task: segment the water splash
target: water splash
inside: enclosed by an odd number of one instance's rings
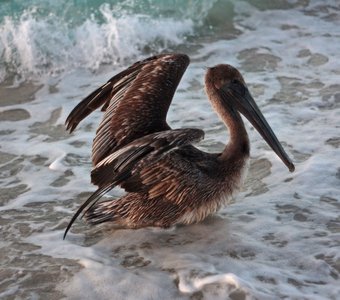
[[[22,79],[33,79],[46,74],[53,75],[79,67],[87,68],[94,71],[104,64],[117,64],[134,59],[138,56],[152,52],[161,52],[184,42],[187,36],[192,34],[194,29],[194,22],[190,19],[178,20],[174,18],[156,18],[146,14],[122,14],[118,15],[114,12],[114,8],[107,4],[102,4],[99,9],[100,19],[93,14],[83,22],[75,25],[73,21],[66,22],[55,14],[51,13],[45,17],[38,17],[36,9],[25,10],[19,18],[12,16],[5,16],[0,26],[0,82],[11,76],[17,76]]]

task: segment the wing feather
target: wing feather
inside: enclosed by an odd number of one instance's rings
[[[158,160],[167,152],[179,147],[200,141],[204,136],[204,132],[199,129],[188,129],[182,129],[170,130],[152,134],[146,136],[138,139],[118,150],[98,163],[91,173],[91,177],[92,183],[101,187],[114,182],[117,175],[127,171],[132,172],[138,169],[137,164],[143,164],[144,160],[148,162],[150,161],[154,162]]]
[[[93,111],[100,107],[104,111],[104,116],[98,128],[93,142],[92,159],[94,166],[106,157],[134,140],[149,134],[170,129],[166,121],[166,115],[174,94],[179,82],[189,63],[189,59],[187,55],[181,54],[162,54],[137,62],[130,67],[113,77],[106,83],[93,92],[78,104],[71,112],[66,121],[67,129],[71,132],[76,128],[79,123]]]

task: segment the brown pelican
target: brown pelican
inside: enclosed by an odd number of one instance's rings
[[[242,184],[248,161],[250,148],[248,136],[240,113],[246,117],[280,158],[290,171],[294,171],[294,166],[273,132],[250,94],[243,77],[237,69],[227,64],[221,64],[208,69],[205,76],[205,89],[212,106],[229,130],[229,140],[222,153],[206,153],[191,145],[203,139],[204,131],[192,128],[178,129],[171,129],[166,120],[167,112],[178,84],[189,63],[189,56],[182,54],[161,54],[138,62],[113,77],[105,84],[90,94],[73,109],[66,121],[67,128],[71,133],[83,119],[99,107],[105,112],[94,139],[92,153],[93,169],[91,173],[91,181],[99,187],[81,206],[72,218],[65,231],[64,238],[73,223],[82,211],[90,225],[110,221],[115,226],[121,228],[137,228],[153,226],[166,228],[176,224],[189,224],[201,221],[227,203]],[[127,192],[125,196],[100,202],[97,200],[116,186],[120,186]]]

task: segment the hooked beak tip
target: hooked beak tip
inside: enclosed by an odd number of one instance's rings
[[[290,172],[294,172],[295,170],[295,165],[292,163],[290,163],[288,167],[288,168]]]

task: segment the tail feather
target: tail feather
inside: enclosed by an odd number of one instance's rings
[[[94,225],[100,224],[106,222],[114,222],[118,224],[116,225],[120,225],[121,221],[119,215],[117,215],[117,204],[116,200],[107,200],[95,204],[95,205],[88,210],[84,216],[86,220],[89,224]]]

